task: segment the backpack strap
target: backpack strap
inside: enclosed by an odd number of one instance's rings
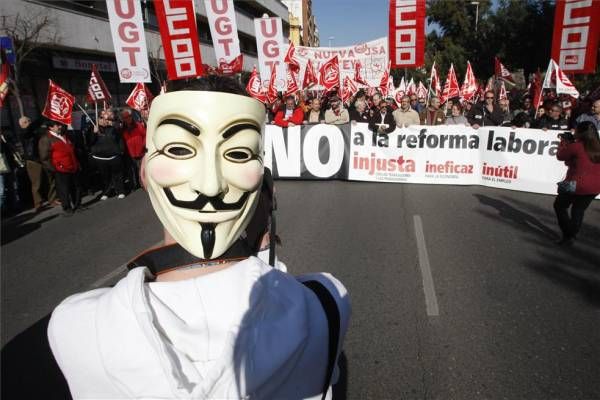
[[[326,373],[326,377],[323,388],[322,395],[322,400],[325,399],[330,385],[336,362],[339,342],[340,326],[340,313],[335,300],[328,289],[321,283],[315,280],[311,280],[301,283],[315,294],[321,304],[326,316],[328,324],[328,359]]]

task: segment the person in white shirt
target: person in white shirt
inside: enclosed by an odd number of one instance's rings
[[[129,263],[130,273],[112,288],[99,289],[69,297],[54,310],[47,330],[51,349],[66,379],[74,399],[214,399],[237,398],[276,399],[314,399],[331,398],[330,385],[337,380],[336,363],[349,322],[350,306],[347,291],[332,275],[321,273],[295,277],[258,259],[247,233],[259,201],[263,174],[262,134],[264,127],[264,108],[260,102],[245,95],[244,89],[233,79],[210,76],[189,82],[179,91],[168,92],[154,98],[148,121],[144,175],[149,196],[155,211],[174,243],[144,252]]]

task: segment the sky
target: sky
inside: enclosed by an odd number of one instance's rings
[[[330,36],[332,46],[348,46],[387,36],[389,27],[388,23],[389,0],[312,0],[312,11],[316,18],[317,26],[319,30],[320,45],[328,48]],[[430,32],[435,26],[427,26],[426,33]],[[497,5],[497,0],[492,3]]]

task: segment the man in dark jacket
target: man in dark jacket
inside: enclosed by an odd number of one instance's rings
[[[481,126],[501,126],[504,118],[502,112],[499,107],[495,102],[495,96],[493,91],[487,91],[485,94],[483,103],[475,104],[467,114],[467,119],[470,125],[475,129],[477,129]]]
[[[92,139],[91,150],[92,159],[101,173],[103,178],[103,189],[100,199],[105,201],[113,188],[119,199],[123,199],[125,196],[123,177],[123,163],[122,156],[124,152],[124,147],[122,138],[114,127],[114,113],[110,110],[102,110],[99,116],[98,125],[94,127],[94,131],[95,135]]]
[[[40,161],[38,145],[40,139],[45,133],[41,126],[43,120],[40,116],[36,121],[32,122],[30,118],[24,116],[19,119],[19,135],[23,144],[24,154],[26,161],[26,168],[31,185],[31,189],[34,209],[37,213],[42,209],[44,197],[42,193],[42,187],[46,182],[48,186],[47,199],[51,205],[58,205],[57,201],[54,176],[52,172],[44,168]]]
[[[369,129],[374,132],[379,133],[390,133],[394,131],[396,127],[396,124],[394,118],[390,109],[389,109],[385,100],[381,100],[379,104],[379,110],[373,109],[373,115],[369,122]]]
[[[75,150],[74,146],[65,134],[65,126],[59,122],[51,121],[48,124],[48,132],[40,138],[38,145],[40,161],[46,169],[54,172],[56,181],[56,188],[65,216],[70,216],[79,207],[81,200],[80,191],[77,179],[77,173],[79,169],[79,164],[75,154]]]
[[[569,128],[568,122],[565,118],[561,118],[562,108],[558,103],[554,103],[554,104],[550,106],[547,113],[537,120],[536,128],[544,130],[565,130]]]

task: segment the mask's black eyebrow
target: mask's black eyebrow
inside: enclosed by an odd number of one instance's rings
[[[170,118],[162,121],[157,126],[161,126],[165,124],[170,124],[178,126],[186,130],[195,136],[199,136],[200,134],[200,130],[195,126],[185,121],[177,119]]]
[[[259,135],[261,134],[261,130],[259,126],[255,124],[249,123],[242,123],[240,124],[234,125],[228,128],[224,131],[222,135],[224,139],[228,139],[239,132],[246,129],[249,129],[257,131]]]

